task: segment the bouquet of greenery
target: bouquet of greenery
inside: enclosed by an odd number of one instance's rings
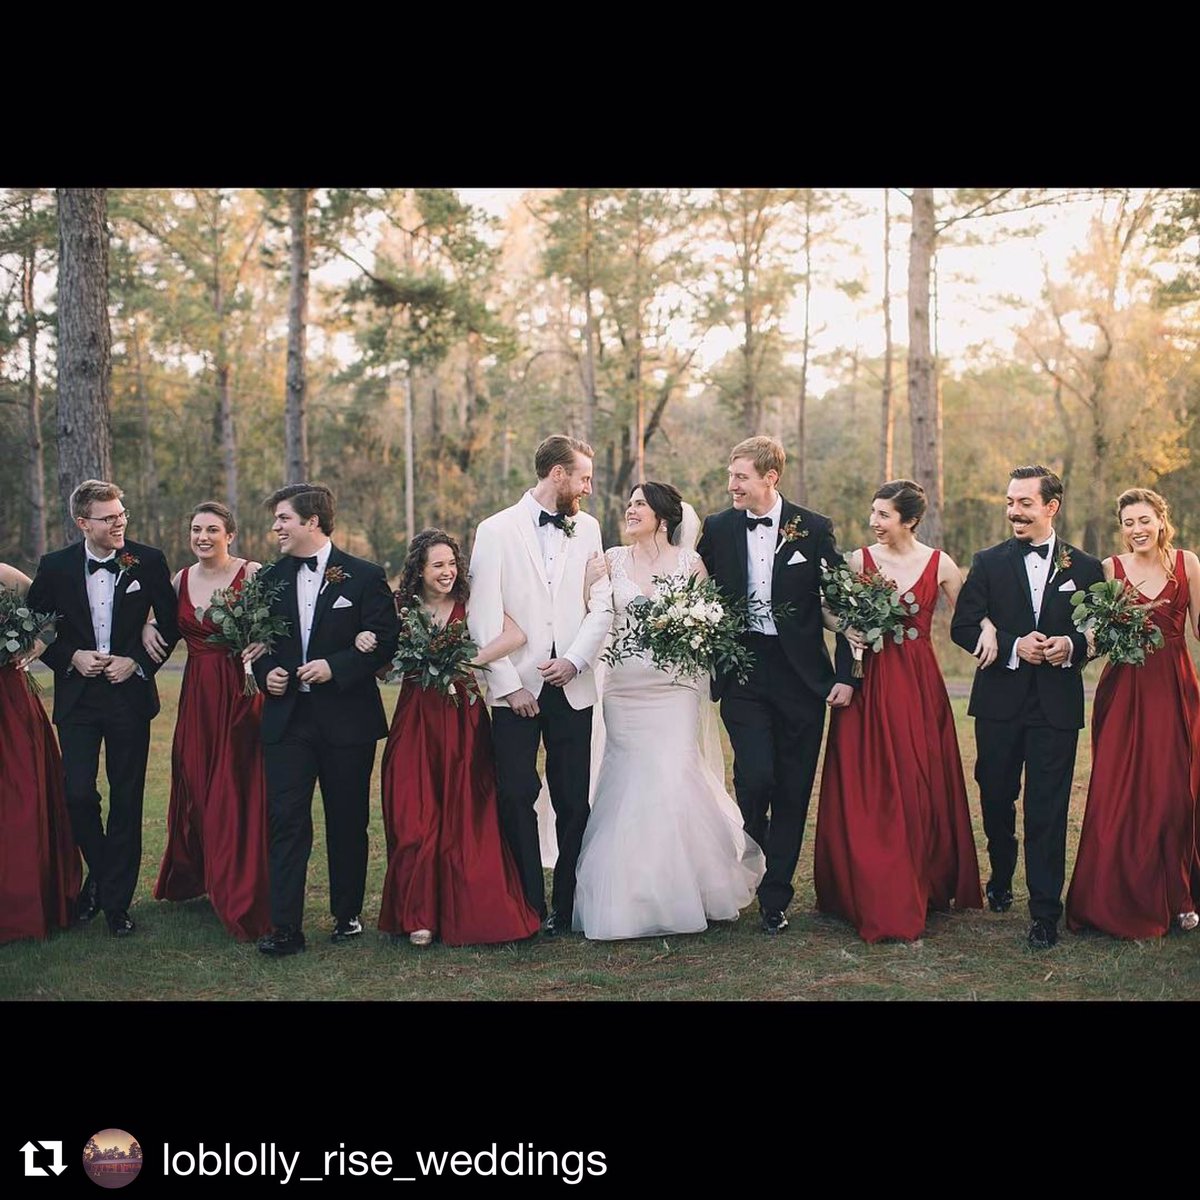
[[[55,613],[36,613],[26,606],[23,599],[16,591],[0,587],[0,669],[22,659],[32,651],[39,640],[45,645],[51,644],[56,638],[55,623],[58,617]],[[40,693],[41,687],[30,673],[25,672],[27,684],[32,693]]]
[[[271,614],[270,608],[288,583],[282,579],[274,580],[270,568],[264,568],[248,580],[244,580],[240,588],[226,588],[213,591],[208,608],[196,608],[197,619],[202,621],[207,617],[218,629],[206,639],[210,643],[227,647],[232,655],[239,657],[251,645],[261,643],[269,653],[278,638],[288,634],[291,625],[284,618]],[[244,663],[244,695],[251,696],[259,692],[250,663]]]
[[[636,598],[627,608],[627,622],[602,657],[610,666],[647,651],[655,667],[684,676],[706,675],[719,671],[732,672],[741,684],[747,682],[754,657],[742,640],[748,629],[751,612],[768,607],[764,601],[730,600],[721,594],[714,580],[688,576],[685,580],[678,577],[654,577],[657,596]],[[780,619],[790,613],[790,604],[778,604],[770,609]]]
[[[1163,600],[1146,601],[1139,598],[1140,593],[1125,580],[1115,579],[1093,583],[1085,590],[1076,591],[1071,598],[1072,618],[1077,630],[1090,635],[1095,655],[1106,654],[1112,664],[1143,665],[1148,654],[1162,647],[1164,643],[1162,631],[1150,618],[1151,611],[1162,604]]]
[[[917,630],[906,623],[906,618],[920,610],[911,589],[901,596],[893,583],[879,571],[854,573],[846,564],[831,568],[822,558],[820,587],[826,606],[837,620],[841,631],[853,627],[862,633],[873,652],[878,653],[882,650],[885,636],[890,636],[897,645],[918,636]],[[862,650],[854,646],[852,675],[858,679],[864,674]]]
[[[397,650],[392,660],[392,668],[387,677],[388,681],[410,680],[423,689],[433,688],[458,705],[460,690],[466,694],[471,705],[482,695],[473,670],[487,670],[487,667],[471,667],[479,652],[479,647],[470,637],[466,623],[461,620],[448,621],[444,626],[437,624],[433,617],[414,597],[412,606],[399,609],[400,633]]]

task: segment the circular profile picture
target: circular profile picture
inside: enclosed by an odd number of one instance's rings
[[[143,1163],[142,1149],[134,1136],[122,1129],[110,1128],[96,1133],[88,1140],[83,1149],[82,1160],[85,1172],[92,1181],[105,1188],[118,1188],[126,1186],[138,1175]]]

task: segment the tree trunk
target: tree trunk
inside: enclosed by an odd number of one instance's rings
[[[154,452],[149,399],[145,385],[140,350],[140,333],[136,319],[131,322],[131,338],[135,375],[135,384],[141,431],[141,478],[142,510],[139,514],[139,527],[152,544],[161,545],[161,525],[158,501],[159,482]]]
[[[926,489],[927,511],[922,526],[923,539],[936,547],[943,544],[941,422],[938,391],[935,386],[930,339],[930,269],[935,243],[934,200],[932,188],[914,188],[913,193],[913,225],[910,248],[908,295],[909,329],[908,384],[914,478]]]
[[[37,368],[37,317],[34,303],[35,251],[31,248],[23,258],[22,268],[22,294],[29,365],[27,388],[28,462],[26,482],[29,512],[27,559],[34,564],[46,553],[45,486],[40,404],[40,386]],[[27,199],[25,207],[26,221],[32,220],[32,201]]]
[[[592,194],[589,189],[585,194],[584,290],[585,312],[585,352],[586,372],[583,426],[581,439],[590,445],[592,441],[596,398],[595,322],[592,306]]]
[[[881,408],[880,471],[881,481],[891,481],[894,476],[893,445],[895,416],[892,393],[893,389],[892,358],[893,353],[890,280],[890,224],[889,189],[884,188],[884,240],[883,295],[882,301],[885,338]]]
[[[57,189],[59,228],[57,430],[59,496],[63,504],[64,531],[68,542],[81,540],[82,534],[71,517],[68,500],[73,489],[85,478],[109,479],[112,470],[110,412],[111,378],[111,333],[108,317],[108,244],[106,188],[78,189]]]
[[[290,199],[290,276],[285,425],[285,453],[284,482],[306,481],[308,477],[308,452],[306,414],[306,336],[309,275],[309,241],[307,216],[310,189],[292,189]]]
[[[808,502],[806,471],[806,429],[807,377],[810,353],[810,320],[812,285],[812,189],[805,189],[804,216],[804,318],[798,404],[796,458],[796,487],[795,502],[806,507]]]

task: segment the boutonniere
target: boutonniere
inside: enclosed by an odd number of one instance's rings
[[[134,568],[140,565],[140,559],[129,551],[127,551],[118,557],[117,561],[119,568],[119,572],[114,587],[118,584],[126,573],[131,573]]]
[[[331,584],[338,584],[343,582],[351,577],[350,573],[346,572],[339,565],[332,565],[327,567],[324,573],[324,581],[318,595],[323,594],[324,590]]]
[[[576,523],[574,519],[570,518],[564,518],[561,528],[568,539],[574,537],[576,530]]]
[[[779,534],[779,542],[775,553],[778,554],[783,547],[801,538],[809,537],[809,530],[802,528],[800,515],[796,515],[781,527]]]
[[[1072,562],[1068,548],[1065,544],[1059,543],[1054,563],[1054,574],[1071,569]]]

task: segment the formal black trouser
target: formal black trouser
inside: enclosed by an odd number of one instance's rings
[[[577,862],[589,813],[592,707],[573,710],[560,687],[546,684],[538,697],[539,715],[524,719],[502,705],[492,709],[493,738],[497,777],[498,808],[502,831],[514,856],[528,903],[544,918],[547,912],[535,806],[541,787],[536,765],[539,741],[545,739],[547,783],[555,816],[558,856],[554,871],[551,902],[560,928],[569,929],[573,911]]]
[[[311,694],[299,693],[281,741],[264,745],[269,831],[269,892],[272,924],[277,928],[302,925],[307,866],[313,844],[312,801],[315,784],[320,783],[325,818],[331,913],[339,922],[360,915],[364,900],[368,850],[369,790],[376,750],[375,741],[343,747],[329,744],[315,718]]]
[[[58,729],[65,779],[65,796],[74,840],[82,852],[101,907],[107,913],[128,910],[133,898],[140,869],[144,788],[150,739],[150,720],[126,689],[147,687],[143,680],[131,679],[122,684],[112,684],[102,676],[87,680],[81,697]],[[104,749],[109,793],[108,827],[102,822],[100,793],[96,789],[101,745]]]
[[[992,879],[998,888],[1009,887],[1017,863],[1015,804],[1021,788],[1021,773],[1025,773],[1024,816],[1026,878],[1030,896],[1029,909],[1032,918],[1056,922],[1061,918],[1069,803],[1079,731],[1048,726],[1032,692],[1033,704],[1011,722],[976,718],[977,760],[974,774],[979,787]]]
[[[824,728],[826,703],[806,686],[787,661],[777,637],[751,633],[747,641],[755,657],[752,672],[746,685],[730,678],[721,701],[721,715],[729,735],[734,755],[734,787],[746,831],[766,852],[766,872],[757,893],[763,911],[785,911],[793,896],[792,880],[799,857]]]

